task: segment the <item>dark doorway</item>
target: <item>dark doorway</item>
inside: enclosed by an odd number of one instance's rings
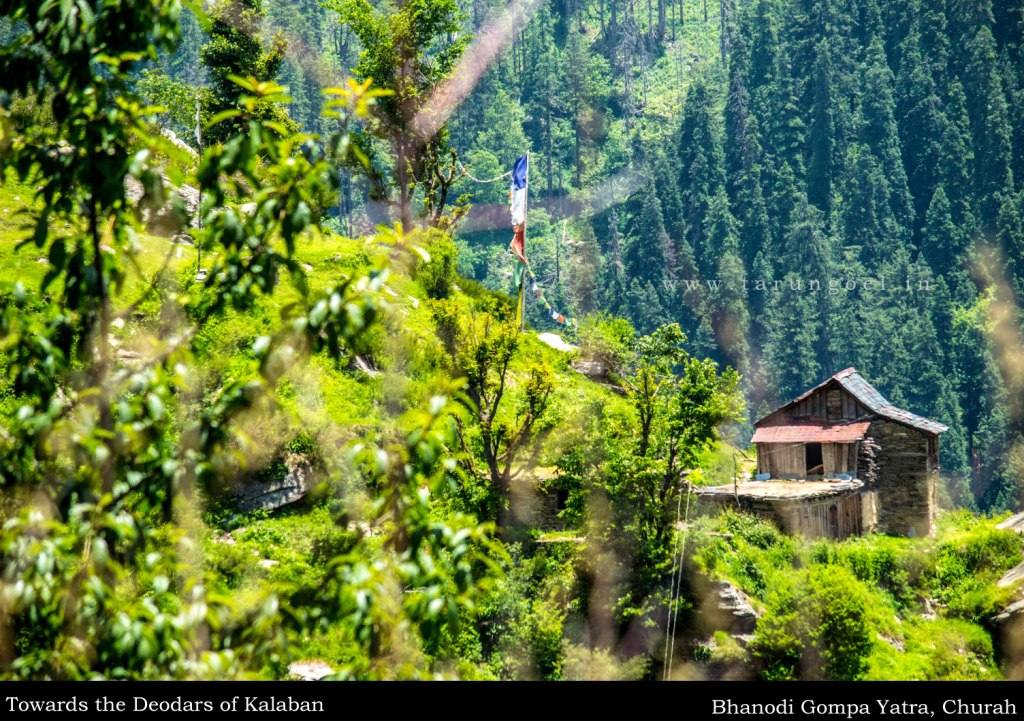
[[[820,443],[808,443],[805,445],[806,453],[806,472],[808,476],[815,475],[823,475],[823,463],[822,448]]]
[[[833,538],[840,538],[839,517],[838,509],[836,505],[831,505],[828,510],[829,528],[829,535]]]

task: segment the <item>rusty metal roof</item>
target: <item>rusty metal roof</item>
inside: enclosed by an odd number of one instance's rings
[[[809,442],[832,443],[849,443],[862,439],[865,435],[871,423],[870,419],[861,421],[832,423],[801,423],[761,426],[756,429],[752,439],[753,443],[800,443]]]
[[[833,381],[839,384],[872,412],[880,416],[926,432],[937,434],[949,430],[946,425],[917,415],[892,405],[888,400],[853,368],[849,367],[838,372],[823,382],[806,391],[796,398],[777,409],[757,422],[759,424],[777,411],[803,400]]]

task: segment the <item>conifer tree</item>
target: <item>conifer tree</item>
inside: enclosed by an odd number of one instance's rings
[[[894,229],[901,234],[900,239],[907,242],[914,219],[914,209],[907,182],[897,124],[895,119],[894,78],[888,66],[881,41],[876,39],[869,48],[866,71],[864,75],[863,141],[878,160],[889,190],[888,201],[895,224]]]
[[[962,231],[953,220],[951,206],[946,195],[944,187],[940,185],[935,191],[925,216],[925,221],[921,237],[921,252],[935,273],[945,276],[952,267],[957,264],[964,246]]]
[[[827,214],[831,210],[832,198],[832,186],[835,170],[833,147],[835,136],[832,78],[832,66],[828,40],[823,39],[817,44],[812,80],[813,107],[809,132],[809,155],[807,181],[807,193],[809,201]]]
[[[931,66],[925,60],[920,48],[920,36],[915,25],[901,43],[899,72],[897,79],[897,115],[908,187],[914,199],[915,217],[919,226],[943,174],[942,164],[946,151],[942,146],[948,120],[945,116],[941,99],[936,91]]]
[[[706,234],[706,225],[712,199],[725,188],[724,157],[720,139],[714,126],[712,103],[706,81],[699,78],[689,90],[683,110],[682,124],[679,137],[679,187],[686,224],[687,241],[696,254],[698,265],[705,272],[714,268],[716,257]]]
[[[971,137],[971,129],[966,96],[959,79],[954,78],[949,87],[945,105],[946,121],[940,146],[942,154],[938,166],[941,172],[940,178],[952,205],[954,219],[969,236],[973,233],[976,222],[976,214],[973,207],[973,176],[975,161],[975,152]]]
[[[1006,260],[1008,270],[1015,287],[1018,298],[1024,298],[1024,189],[1014,194],[1009,191],[1002,193],[1000,207],[996,222],[996,238],[1003,256]]]
[[[865,145],[852,147],[847,162],[847,175],[844,186],[848,189],[840,208],[842,234],[847,243],[862,246],[864,262],[870,266],[890,257],[902,244],[904,232],[894,216],[890,202],[892,194],[879,161]]]
[[[639,193],[639,210],[628,230],[626,243],[623,252],[623,265],[628,277],[650,282],[655,289],[662,287],[674,265],[670,240],[666,231],[657,190],[651,181]]]
[[[817,296],[806,291],[805,279],[802,274],[790,272],[782,280],[781,289],[767,293],[765,305],[765,325],[764,356],[769,368],[770,387],[777,394],[773,401],[778,402],[795,397],[808,388],[819,382],[824,370],[818,350],[818,345],[823,337],[822,319],[817,307]]]
[[[964,72],[965,86],[975,148],[974,186],[977,197],[976,205],[979,219],[985,229],[993,229],[998,209],[998,196],[1001,191],[1013,185],[1011,162],[1013,142],[1007,102],[999,67],[996,44],[989,27],[983,24],[970,39],[967,62]]]

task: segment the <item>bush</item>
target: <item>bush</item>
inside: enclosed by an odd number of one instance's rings
[[[873,601],[867,589],[848,569],[833,565],[816,565],[797,573],[792,584],[777,587],[769,594],[766,613],[759,623],[752,646],[754,654],[764,662],[764,678],[771,680],[801,678],[847,680],[856,679],[867,670],[867,658],[871,651],[873,634],[869,614]]]
[[[647,672],[649,660],[645,655],[634,656],[626,660],[620,660],[607,650],[596,648],[590,648],[565,641],[563,653],[564,657],[562,677],[566,680],[595,681],[626,681],[642,679]]]
[[[810,556],[813,563],[836,564],[846,567],[861,581],[871,588],[878,588],[889,594],[898,608],[902,610],[915,607],[920,595],[920,585],[929,568],[929,559],[925,550],[908,539],[879,536],[871,536],[846,540],[840,543],[824,541],[817,543],[811,548]]]
[[[579,354],[582,359],[599,363],[609,372],[614,374],[620,371],[627,361],[635,339],[635,332],[629,321],[621,318],[614,318],[606,314],[598,314],[585,317],[580,324],[578,333],[579,341]]]
[[[771,523],[746,514],[727,511],[712,519],[702,520],[698,524],[696,563],[708,575],[727,578],[748,594],[763,601],[771,588],[778,583],[784,583],[790,573],[796,557],[796,544],[794,539],[782,533]]]
[[[987,632],[978,625],[956,619],[942,619],[928,620],[914,619],[902,625],[902,638],[879,641],[869,659],[869,668],[864,678],[874,680],[978,680],[1000,677],[995,665],[992,642]]]
[[[457,276],[457,250],[454,242],[449,235],[436,231],[430,231],[423,246],[429,256],[429,260],[419,264],[415,273],[415,278],[420,284],[429,298],[436,299],[443,299],[449,297],[456,282]]]
[[[324,567],[335,558],[351,551],[356,545],[360,537],[359,532],[336,526],[331,526],[322,530],[312,538],[310,556],[310,562],[316,566]]]
[[[235,542],[213,542],[207,549],[206,559],[209,567],[224,585],[227,589],[237,589],[255,564],[257,557],[249,546]]]
[[[978,622],[995,612],[1012,594],[1012,589],[999,588],[995,583],[1002,574],[1020,562],[1022,541],[1015,533],[994,528],[989,523],[980,523],[968,530],[953,534],[950,538],[941,542],[936,549],[934,564],[928,579],[931,592],[937,599],[946,604],[950,615]]]

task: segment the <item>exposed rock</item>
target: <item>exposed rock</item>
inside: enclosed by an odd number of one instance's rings
[[[557,334],[549,332],[544,332],[537,335],[538,340],[556,350],[563,352],[572,352],[577,350],[577,346],[567,343],[562,337]]]
[[[320,680],[335,673],[335,670],[331,666],[324,662],[319,660],[306,660],[291,663],[288,667],[289,674],[297,680],[308,681],[315,681]]]
[[[713,581],[708,593],[699,596],[704,599],[700,608],[700,626],[708,631],[723,630],[736,636],[754,633],[759,615],[747,596],[742,591],[726,581]]]
[[[999,523],[996,527],[1003,530],[1011,530],[1020,533],[1024,533],[1024,511],[1011,516]]]
[[[1008,571],[1000,578],[997,585],[1000,587],[1005,587],[1010,586],[1024,578],[1024,561]]]
[[[719,583],[717,591],[718,601],[718,608],[726,617],[728,622],[725,629],[734,634],[751,634],[757,625],[758,615],[747,596],[735,586],[723,581]]]
[[[601,380],[608,378],[609,369],[604,363],[598,360],[591,360],[577,359],[570,364],[574,370],[590,378]]]
[[[756,665],[750,663],[750,654],[748,648],[753,635],[731,635],[715,634],[702,640],[696,641],[692,646],[693,657],[697,662],[696,666],[700,671],[692,678],[704,680],[752,680],[756,675]]]
[[[192,156],[194,158],[198,157],[198,152],[190,145],[178,137],[174,131],[168,128],[161,128],[161,134],[176,147]]]
[[[1024,599],[1019,599],[1004,608],[1002,612],[992,618],[993,636],[998,655],[1003,661],[1006,678],[1010,680],[1024,680]]]
[[[901,640],[897,638],[888,636],[883,634],[879,634],[879,638],[880,638],[901,653],[905,651],[905,643]]]
[[[260,509],[270,511],[295,502],[303,498],[310,490],[313,473],[311,464],[307,458],[298,454],[289,454],[284,460],[287,471],[284,477],[275,481],[247,484],[237,493],[237,505],[244,513]]]
[[[1024,599],[1020,599],[1005,607],[1003,611],[993,617],[993,621],[997,624],[1002,625],[1012,620],[1019,621],[1024,617]]]
[[[372,363],[360,355],[356,355],[353,360],[353,365],[360,371],[370,376],[375,376],[379,375],[380,371],[374,367]]]
[[[267,558],[259,560],[258,565],[262,568],[268,570],[278,565],[278,561]]]
[[[183,216],[175,207],[175,203],[166,202],[158,206],[147,197],[143,185],[134,177],[126,175],[124,183],[126,198],[130,205],[135,206],[139,217],[149,232],[168,237],[180,235],[184,227],[196,227],[200,196],[199,190],[189,185],[173,186],[167,176],[162,176],[162,180],[167,192],[179,202]]]

